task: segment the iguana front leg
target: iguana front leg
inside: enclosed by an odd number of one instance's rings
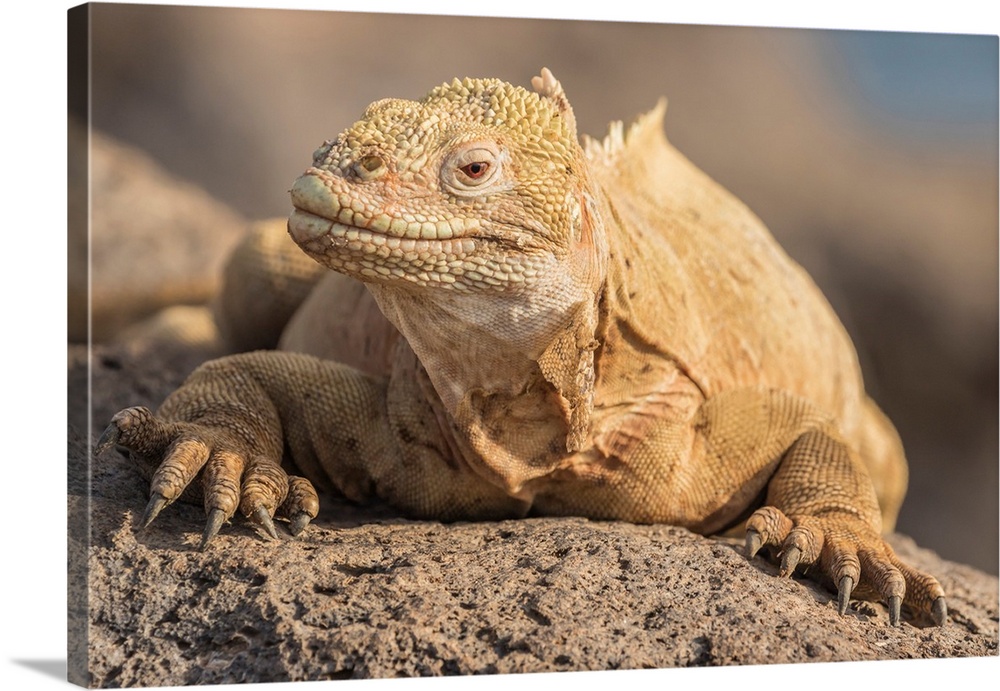
[[[150,500],[140,525],[148,525],[162,509],[179,498],[203,502],[208,518],[202,541],[203,548],[237,510],[259,523],[276,538],[272,517],[288,518],[296,535],[318,514],[317,488],[337,491],[355,502],[378,496],[411,515],[441,519],[518,517],[526,514],[528,504],[483,481],[454,455],[422,391],[419,367],[411,350],[401,347],[396,368],[392,377],[374,378],[343,364],[299,354],[265,351],[237,355],[205,363],[165,401],[155,416],[145,408],[127,408],[116,415],[98,443],[97,454],[115,445],[127,449],[150,479]],[[281,464],[285,455],[306,478],[289,475]]]
[[[215,360],[200,367],[166,399],[155,416],[144,408],[129,408],[117,413],[97,445],[97,454],[114,445],[127,449],[150,479],[150,500],[141,523],[147,526],[165,506],[180,498],[203,501],[208,519],[202,541],[203,547],[237,510],[261,523],[272,536],[277,536],[271,518],[276,515],[290,519],[292,533],[300,532],[318,512],[318,497],[313,485],[337,489],[350,498],[360,500],[371,494],[371,479],[367,467],[374,457],[391,460],[399,454],[388,431],[385,407],[386,382],[369,377],[347,366],[296,354],[260,351]],[[286,447],[295,466],[310,479],[291,476],[281,467]],[[324,467],[333,460],[333,474]]]
[[[588,515],[602,518],[681,525],[701,534],[715,534],[740,528],[746,518],[746,552],[751,559],[764,546],[774,547],[782,562],[781,573],[788,577],[798,566],[816,565],[811,574],[828,578],[839,592],[839,610],[843,614],[852,595],[881,598],[889,605],[891,624],[898,623],[902,603],[929,614],[940,625],[947,616],[943,590],[936,580],[901,563],[881,537],[881,516],[873,485],[858,455],[840,437],[830,417],[800,397],[764,386],[727,390],[693,406],[691,414],[684,407],[660,407],[658,415],[650,415],[650,406],[684,397],[659,394],[623,414],[601,419],[593,448],[579,454],[558,473],[539,481],[534,505],[543,513]],[[684,393],[683,382],[674,391]]]
[[[241,434],[228,425],[218,428],[202,418],[194,418],[194,422],[154,416],[146,407],[133,407],[121,411],[115,415],[96,446],[95,453],[99,455],[114,445],[128,452],[150,482],[150,498],[140,522],[142,528],[147,527],[166,506],[181,498],[191,502],[203,502],[207,516],[207,523],[201,542],[202,550],[238,508],[254,519],[273,537],[278,537],[271,517],[277,515],[290,519],[293,534],[299,533],[318,512],[318,497],[311,483],[306,478],[288,476],[280,466],[280,456],[255,452],[253,444],[244,442]],[[201,473],[201,482],[192,482]]]
[[[947,615],[944,592],[937,580],[902,563],[881,536],[881,513],[871,480],[858,454],[842,439],[835,424],[808,402],[785,392],[766,389],[747,389],[728,392],[704,404],[695,425],[705,442],[705,456],[728,463],[728,476],[767,477],[765,505],[754,512],[746,522],[746,553],[750,559],[765,545],[779,549],[782,576],[790,576],[798,566],[813,565],[837,587],[839,613],[844,614],[852,594],[881,599],[888,603],[891,625],[898,625],[902,603],[931,615],[936,624],[942,625]],[[718,489],[723,489],[717,475],[705,482]]]
[[[882,599],[888,604],[891,625],[898,625],[902,603],[929,614],[937,625],[942,625],[947,615],[944,591],[935,579],[904,564],[880,536],[880,514],[874,491],[861,463],[833,429],[809,430],[799,436],[785,454],[769,484],[765,506],[754,512],[746,525],[746,553],[751,559],[763,545],[778,547],[781,555],[781,575],[789,575],[800,565],[816,565],[837,587],[839,613],[845,614],[852,593]]]

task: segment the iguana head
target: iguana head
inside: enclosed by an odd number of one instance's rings
[[[439,86],[420,101],[382,100],[371,104],[359,121],[315,152],[313,164],[293,185],[291,195],[295,210],[288,221],[291,237],[319,263],[366,282],[386,317],[398,328],[421,361],[448,410],[470,434],[481,427],[479,404],[494,392],[516,393],[536,386],[539,375],[553,386],[555,417],[566,421],[553,427],[554,438],[565,437],[567,448],[578,449],[588,428],[593,395],[595,330],[608,249],[573,115],[560,84],[547,69],[533,80],[534,92],[494,79],[466,79]]]
[[[593,255],[588,222],[586,170],[571,108],[559,84],[547,69],[533,81],[534,92],[494,79],[467,79],[438,86],[420,101],[385,99],[369,105],[361,120],[315,151],[313,164],[294,184],[290,193],[295,209],[289,220],[289,233],[303,249],[321,263],[366,282],[451,289],[455,291],[519,291],[529,287],[555,263],[565,266],[584,283],[593,284],[593,258],[578,255],[580,248]]]

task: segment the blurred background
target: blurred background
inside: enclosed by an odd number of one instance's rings
[[[839,313],[858,347],[869,391],[895,422],[907,447],[912,479],[898,528],[943,556],[998,573],[998,37],[981,36],[400,15],[304,11],[91,4],[91,121],[96,132],[141,150],[172,176],[186,180],[247,221],[287,215],[289,185],[308,165],[314,148],[353,122],[370,102],[383,97],[417,98],[451,77],[496,77],[527,86],[543,65],[553,69],[573,104],[581,132],[602,137],[610,120],[629,120],[668,96],[667,137],[688,157],[742,199],[762,218],[785,249],[812,274]],[[93,225],[95,292],[107,276],[102,225]],[[154,252],[132,255],[127,263],[152,268],[159,258]],[[155,191],[131,204],[155,204]]]

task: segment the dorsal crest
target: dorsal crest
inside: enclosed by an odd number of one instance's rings
[[[609,124],[608,132],[603,139],[598,140],[586,135],[583,136],[583,147],[588,160],[608,166],[613,166],[626,151],[639,151],[650,148],[651,140],[664,138],[663,127],[667,103],[666,97],[661,97],[653,108],[640,116],[626,130],[623,121],[614,121]]]

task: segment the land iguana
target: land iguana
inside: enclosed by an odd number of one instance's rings
[[[578,139],[573,111],[559,82],[545,68],[529,90],[494,79],[467,79],[438,86],[420,101],[384,99],[370,105],[360,120],[314,152],[312,166],[293,183],[287,233],[308,256],[332,270],[319,284],[309,318],[288,325],[299,352],[254,351],[204,363],[154,414],[141,406],[119,411],[95,447],[98,454],[113,446],[129,451],[150,479],[150,500],[140,524],[144,527],[177,498],[203,502],[207,514],[202,549],[238,510],[276,538],[275,518],[288,521],[291,534],[299,534],[319,511],[318,487],[359,501],[378,497],[412,516],[443,520],[562,515],[684,526],[703,535],[745,529],[746,555],[772,549],[785,576],[804,566],[836,588],[841,615],[853,595],[881,599],[896,626],[903,604],[943,625],[947,610],[939,581],[902,563],[881,536],[893,527],[905,491],[907,467],[896,430],[864,391],[856,353],[845,330],[810,277],[782,251],[756,216],[670,146],[663,132],[664,100],[626,129],[619,121],[603,140]]]

